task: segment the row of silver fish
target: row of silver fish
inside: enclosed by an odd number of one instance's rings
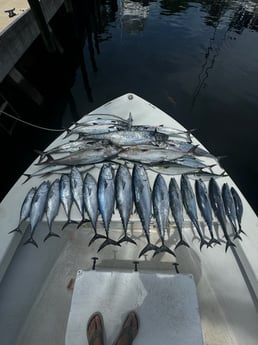
[[[64,143],[40,153],[40,157],[37,165],[41,167],[31,174],[26,174],[27,178],[25,182],[30,178],[34,176],[45,176],[52,173],[63,173],[72,166],[86,170],[90,169],[98,164],[108,161],[119,164],[126,162],[146,164],[144,165],[154,171],[169,175],[176,175],[186,173],[198,174],[203,172],[207,174],[212,174],[208,171],[204,171],[205,168],[212,168],[213,165],[204,164],[198,157],[204,156],[216,159],[213,155],[201,148],[191,143],[191,131],[179,130],[161,125],[157,126],[133,125],[133,120],[131,114],[127,120],[120,117],[113,115],[89,114],[83,121],[75,124],[71,129],[67,130],[64,139],[68,136],[78,134],[79,138]]]
[[[195,181],[195,194],[187,175],[181,175],[180,188],[175,178],[171,177],[168,189],[165,180],[161,174],[157,174],[152,191],[146,170],[143,165],[135,164],[131,174],[127,164],[121,164],[115,173],[111,164],[107,163],[102,166],[97,181],[90,173],[86,173],[84,179],[78,168],[72,167],[70,174],[62,174],[61,178],[55,180],[51,183],[47,181],[42,182],[38,188],[32,188],[28,193],[21,207],[19,223],[15,231],[21,232],[20,227],[24,220],[30,217],[30,236],[26,243],[31,243],[37,246],[33,236],[36,228],[45,213],[46,215],[49,231],[44,240],[53,236],[60,237],[51,230],[53,222],[58,213],[60,205],[62,204],[68,221],[64,224],[63,229],[72,222],[71,217],[72,204],[75,203],[81,215],[81,220],[78,227],[89,219],[95,234],[90,241],[89,245],[100,237],[105,241],[100,245],[98,252],[108,245],[115,245],[120,246],[122,242],[136,243],[128,234],[127,229],[130,217],[133,212],[133,203],[140,219],[147,242],[146,246],[140,252],[139,257],[152,249],[155,255],[162,252],[167,252],[175,256],[175,252],[166,245],[165,239],[169,224],[169,215],[171,210],[179,235],[179,241],[176,245],[175,249],[182,245],[190,246],[183,238],[183,225],[184,219],[183,210],[185,210],[197,231],[200,241],[200,249],[205,244],[209,246],[220,241],[214,237],[212,226],[212,209],[222,228],[226,241],[226,251],[229,246],[235,246],[228,233],[226,215],[230,221],[235,233],[234,238],[240,238],[243,209],[242,202],[234,188],[229,189],[228,184],[224,183],[221,192],[215,179],[211,178],[209,182],[209,196],[204,182],[200,179]],[[110,225],[116,203],[122,221],[124,236],[118,241],[110,238]],[[152,216],[155,218],[161,242],[159,247],[151,243],[150,234],[150,224]],[[210,232],[210,238],[208,242],[204,237],[198,221],[196,201]],[[101,214],[106,235],[98,234],[97,229],[97,222],[99,214]]]

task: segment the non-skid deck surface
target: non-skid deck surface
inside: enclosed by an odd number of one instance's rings
[[[89,317],[96,311],[101,311],[104,320],[105,336],[105,344],[113,344],[117,337],[129,310],[135,310],[139,318],[139,333],[134,341],[135,345],[143,344],[154,345],[162,344],[191,345],[199,345],[203,344],[199,310],[194,282],[191,276],[178,274],[177,275],[165,274],[130,272],[132,273],[117,272],[85,271],[79,270],[76,279],[66,333],[65,345],[87,345],[86,328]]]

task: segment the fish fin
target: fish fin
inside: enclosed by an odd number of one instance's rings
[[[48,238],[52,237],[56,237],[60,238],[61,237],[57,234],[53,232],[49,232],[45,238],[44,239],[44,243]]]
[[[61,230],[65,230],[63,229],[68,225],[74,223],[72,224],[76,224],[79,223],[73,220],[69,220],[71,219],[67,220],[65,224],[63,226]]]
[[[182,239],[176,244],[175,249],[176,249],[180,246],[184,245],[185,246],[189,248],[190,248],[190,247],[188,243]]]
[[[121,246],[118,242],[109,238],[107,238],[101,245],[98,250],[97,252],[98,252],[108,245],[112,245]]]
[[[107,238],[105,237],[107,236],[103,235],[96,233],[91,239],[89,242],[88,246],[89,246],[96,240],[100,238]]]
[[[151,250],[156,250],[157,248],[158,247],[150,243],[148,243],[142,250],[139,255],[138,258],[139,256],[139,258],[147,252]]]
[[[225,252],[227,252],[229,246],[233,247],[237,247],[236,246],[229,238],[226,243]]]
[[[131,238],[127,235],[123,235],[125,236],[121,238],[118,242],[119,243],[125,242],[129,242],[134,244],[137,245],[137,243]]]
[[[38,246],[36,242],[33,238],[34,237],[30,237],[25,243],[24,241],[24,245],[28,244],[29,243],[33,244],[34,246],[38,248]]]
[[[155,253],[154,251],[153,257],[162,252],[166,252],[174,256],[175,258],[176,256],[176,255],[170,248],[163,244],[160,247],[156,248]]]
[[[18,225],[18,227],[14,229],[7,233],[10,234],[14,232],[20,232],[18,233],[22,234],[22,232],[19,227]]]

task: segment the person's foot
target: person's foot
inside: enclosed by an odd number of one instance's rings
[[[91,345],[103,345],[103,324],[102,315],[98,312],[96,313],[94,313],[90,318],[87,327],[87,334],[88,344]]]
[[[131,345],[138,332],[138,319],[136,313],[133,311],[128,314],[126,319],[124,323],[120,334],[116,343],[114,344],[119,345]]]

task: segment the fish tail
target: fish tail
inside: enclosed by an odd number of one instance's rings
[[[120,243],[125,242],[129,242],[134,244],[137,245],[135,241],[126,234],[127,235],[125,235],[117,242]]]
[[[209,244],[204,238],[201,238],[200,241],[200,250],[201,250],[203,245],[207,245],[208,248]]]
[[[106,238],[106,236],[104,235],[100,235],[102,234],[95,233],[95,234],[91,239],[89,242],[88,246],[89,246],[96,240],[100,238]]]
[[[57,234],[51,231],[51,233],[50,231],[44,239],[44,243],[48,238],[52,237],[56,237],[60,238],[61,237]]]
[[[112,245],[121,246],[118,242],[109,238],[107,238],[101,245],[98,250],[97,252],[98,252],[108,245]]]
[[[163,244],[160,247],[156,248],[155,253],[154,251],[153,257],[162,252],[166,252],[176,257],[176,255],[170,248]]]
[[[238,233],[242,233],[247,236],[247,234],[243,231],[241,227],[240,226]]]
[[[225,250],[226,253],[228,249],[228,247],[232,246],[230,247],[236,247],[236,245],[229,239],[227,239]]]
[[[242,239],[239,233],[240,232],[236,232],[233,238],[234,238],[234,240],[237,238],[242,241]]]
[[[35,165],[40,165],[51,162],[52,161],[54,161],[54,159],[52,155],[47,153],[46,152],[45,157],[46,159],[43,163],[41,159],[39,162],[35,163]]]
[[[175,249],[176,249],[180,246],[184,245],[185,246],[189,248],[190,248],[190,247],[188,243],[182,239],[176,244]]]
[[[70,219],[69,218],[63,226],[61,230],[64,230],[65,227],[70,224],[75,223],[77,224],[77,222]]]
[[[80,226],[89,221],[89,220],[83,218],[79,223],[77,226],[77,228],[78,230]]]
[[[138,258],[139,256],[139,258],[147,252],[151,250],[156,250],[157,248],[158,247],[150,243],[148,243],[142,250],[139,255]]]
[[[14,229],[9,232],[9,234],[15,232],[20,232],[18,233],[22,234],[22,232],[19,227],[18,227]]]
[[[211,238],[211,239],[208,243],[207,247],[212,247],[213,242],[214,244],[218,244],[221,245],[220,241],[214,238]]]
[[[24,245],[31,243],[32,244],[36,247],[38,248],[38,246],[36,242],[33,238],[34,237],[30,237],[25,243],[24,241]]]
[[[40,150],[34,149],[35,152],[39,155],[40,155],[38,162],[37,161],[38,164],[42,162],[46,156],[46,153]]]
[[[30,174],[24,174],[26,173],[22,174],[27,178],[21,183],[24,184],[33,176]]]

